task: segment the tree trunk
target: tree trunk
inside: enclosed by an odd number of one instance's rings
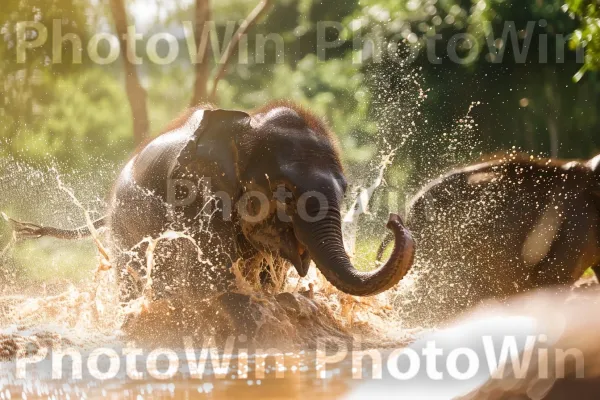
[[[544,80],[546,97],[548,104],[548,114],[547,123],[549,135],[550,147],[550,156],[553,158],[559,158],[560,136],[560,129],[557,118],[560,114],[560,95],[555,92],[554,88],[557,87],[556,77],[556,73],[555,69],[548,70],[546,69],[544,74],[545,78]]]
[[[219,61],[220,64],[215,76],[209,96],[209,101],[216,101],[218,83],[226,74],[228,65],[231,61],[232,57],[238,48],[241,39],[247,32],[250,27],[257,23],[257,22],[270,8],[272,6],[273,0],[261,0],[259,3],[243,21],[231,40],[227,45],[223,56]]]
[[[126,91],[132,114],[133,124],[133,132],[136,145],[141,143],[149,136],[149,125],[146,101],[147,95],[146,91],[141,84],[138,77],[136,67],[132,62],[133,58],[129,56],[136,51],[125,38],[127,33],[128,23],[124,0],[110,0],[110,4],[115,26],[123,56],[123,60],[125,72],[125,81]]]
[[[206,38],[206,45],[203,50],[199,44],[203,43],[202,38],[206,22],[209,21],[211,16],[209,0],[196,0],[195,25],[195,41],[197,46],[199,46],[198,58],[195,63],[195,71],[196,75],[195,79],[194,92],[192,98],[191,107],[195,106],[208,100],[208,83],[210,71],[208,56],[210,49],[210,42],[209,38]]]

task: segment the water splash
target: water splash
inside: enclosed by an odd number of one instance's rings
[[[119,303],[117,271],[113,270],[103,234],[94,229],[89,204],[79,199],[79,193],[66,184],[56,168],[51,168],[46,172],[55,178],[44,180],[56,197],[65,194],[79,215],[82,215],[92,234],[95,246],[97,267],[82,284],[69,283],[63,291],[53,295],[13,295],[0,298],[0,303],[6,310],[0,325],[1,332],[16,334],[26,327],[63,335],[70,342],[84,342],[88,334],[97,341],[99,332],[109,340],[120,334],[121,325],[132,317],[140,319],[128,327],[130,332],[138,330],[140,326],[155,326],[160,323],[166,331],[177,325],[176,316],[186,320],[185,309],[194,309],[199,302],[207,304],[206,309],[211,310],[210,302],[219,302],[219,295],[206,299],[180,297],[166,302],[154,302],[153,272],[158,268],[156,256],[157,247],[167,241],[186,240],[196,249],[199,261],[203,259],[202,250],[186,232],[167,230],[156,238],[145,238],[133,248],[144,249],[144,271],[127,270],[142,287],[140,295],[125,304]],[[353,333],[369,334],[373,343],[387,343],[407,340],[400,328],[390,333],[389,322],[394,315],[386,294],[372,299],[358,299],[340,292],[330,285],[314,267],[308,277],[300,278],[287,262],[270,254],[262,254],[254,259],[235,262],[233,270],[237,283],[237,292],[252,299],[262,319],[270,329],[286,320],[287,328],[280,332],[286,337],[297,337],[287,345],[301,346],[307,343],[306,335],[329,335],[350,338]],[[369,198],[382,183],[385,170],[392,162],[394,153],[383,155],[375,182],[363,191],[354,202],[354,217],[368,211]],[[258,266],[266,266],[271,276],[272,284],[267,288],[261,283]],[[293,325],[299,311],[313,329]],[[347,234],[351,241],[357,225]],[[293,297],[278,297],[283,293],[289,293]],[[290,311],[289,301],[296,305],[290,307],[297,310]],[[271,340],[282,341],[270,334]],[[306,302],[302,298],[311,300]]]
[[[233,303],[248,299],[251,305],[246,311],[255,327],[260,345],[276,344],[298,350],[315,345],[315,339],[320,336],[350,340],[359,335],[370,339],[364,344],[368,347],[402,346],[424,332],[421,328],[407,329],[397,308],[404,307],[398,289],[369,298],[357,298],[338,291],[313,267],[307,277],[301,278],[282,260],[267,254],[250,260],[235,262],[233,270],[238,290],[233,298],[221,293],[205,299],[179,297],[161,301],[153,301],[153,273],[158,267],[154,253],[161,243],[178,240],[190,242],[197,250],[199,260],[204,256],[194,240],[184,232],[168,230],[157,238],[145,238],[137,247],[145,246],[145,262],[143,271],[128,271],[135,280],[142,283],[142,290],[139,296],[125,304],[120,304],[117,286],[117,273],[111,266],[111,259],[102,233],[95,230],[92,223],[93,217],[102,215],[106,204],[98,197],[100,193],[106,193],[117,172],[114,166],[103,165],[92,172],[75,171],[72,175],[59,174],[59,167],[36,168],[15,160],[0,160],[6,172],[0,179],[0,187],[8,198],[0,200],[0,207],[15,216],[27,215],[30,219],[53,225],[76,226],[73,216],[83,220],[93,234],[94,246],[87,247],[89,277],[79,282],[66,282],[51,292],[17,289],[12,294],[0,298],[0,308],[6,311],[0,322],[0,333],[24,338],[32,335],[22,328],[58,333],[64,340],[83,346],[101,342],[108,343],[123,340],[121,328],[125,324],[128,332],[139,332],[138,340],[162,341],[170,338],[155,333],[173,333],[177,336],[187,329],[201,336],[207,332],[222,332],[233,327],[228,315]],[[390,90],[380,99],[378,144],[379,156],[369,167],[351,174],[352,181],[359,183],[349,202],[344,219],[344,236],[348,252],[358,258],[363,256],[355,251],[360,240],[358,226],[378,224],[367,236],[378,244],[384,224],[376,200],[390,187],[385,176],[393,177],[402,168],[410,168],[410,163],[402,163],[408,150],[429,127],[427,120],[423,121],[421,109],[428,95],[419,71],[411,71],[404,79],[405,90],[398,92]],[[435,135],[440,143],[447,144],[442,162],[447,165],[455,164],[461,156],[474,154],[476,124],[470,116],[471,108],[446,135]],[[258,265],[267,267],[272,279],[272,285],[266,289],[260,282]],[[410,188],[407,184],[396,180],[394,189],[403,192]],[[418,172],[421,180],[434,174],[432,168]],[[6,260],[14,247],[9,239],[3,253]],[[34,260],[37,268],[45,266],[44,257],[39,257]],[[411,275],[404,279],[403,285],[415,284]],[[31,197],[43,199],[41,204],[32,205]],[[57,245],[66,251],[74,243]],[[428,152],[424,149],[418,156],[426,158]],[[387,209],[386,212],[399,212],[399,209]],[[9,262],[1,264],[1,268],[9,267]],[[99,179],[99,186],[89,185]]]
[[[344,242],[346,250],[350,256],[354,255],[356,251],[357,232],[359,225],[359,217],[364,214],[370,216],[369,205],[373,196],[378,188],[384,183],[384,175],[387,169],[393,162],[397,149],[392,149],[388,154],[382,153],[380,163],[377,167],[377,175],[371,185],[367,187],[358,187],[356,191],[355,198],[342,220],[342,229],[344,237]]]

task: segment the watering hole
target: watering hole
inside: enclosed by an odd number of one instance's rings
[[[95,238],[69,242],[47,238],[16,243],[8,226],[1,220],[2,238],[0,245],[0,398],[187,398],[197,395],[224,398],[243,396],[261,398],[326,398],[352,396],[362,383],[353,376],[359,371],[372,375],[371,363],[356,367],[348,356],[324,370],[320,351],[330,352],[342,348],[388,353],[410,346],[444,327],[418,321],[427,311],[423,295],[414,289],[420,277],[409,272],[398,287],[373,297],[357,298],[337,291],[313,266],[305,279],[282,265],[280,260],[267,256],[234,265],[236,291],[203,298],[184,294],[153,302],[150,271],[161,266],[149,262],[141,279],[141,295],[125,303],[120,302],[116,273],[104,253],[106,236],[100,231]],[[103,215],[105,200],[118,168],[101,160],[90,160],[97,168],[65,174],[61,165],[34,166],[13,158],[0,159],[1,211],[18,218],[71,229]],[[366,173],[351,172],[351,179],[359,183],[348,200],[343,229],[346,249],[363,268],[375,263],[375,251],[384,233],[381,215],[372,202],[385,203],[393,213],[402,209],[404,197],[417,187],[381,194],[386,169],[394,166],[394,155],[403,149],[390,146],[384,138],[392,134],[383,129],[381,151]],[[447,153],[436,161],[447,168],[477,153],[476,125],[469,111],[438,140]],[[410,125],[411,115],[416,113],[427,92],[417,89],[414,108],[399,120],[407,124],[399,146],[414,139],[420,128]],[[146,239],[150,252],[162,242],[191,239],[182,232],[166,231],[157,239]],[[265,290],[255,272],[257,263],[269,266],[273,284]],[[44,349],[73,352],[58,368]],[[26,365],[27,379],[19,378],[16,359],[33,359],[45,355],[44,359]],[[421,180],[425,182],[440,173],[437,166],[422,172]],[[434,271],[439,264],[417,258],[416,262]],[[452,301],[447,292],[432,300],[442,304]],[[466,392],[465,388],[444,393],[447,399]],[[74,378],[73,371],[79,371],[75,353],[81,356],[81,374]],[[211,359],[200,372],[198,362]],[[409,324],[404,310],[413,311]],[[383,128],[389,123],[383,118]]]
[[[371,298],[356,298],[338,291],[314,268],[302,279],[280,259],[267,255],[234,264],[236,291],[202,298],[184,293],[152,302],[152,270],[161,266],[151,255],[141,277],[142,289],[139,295],[125,303],[120,300],[116,272],[110,265],[110,255],[105,251],[106,236],[101,230],[91,238],[75,241],[63,241],[47,238],[19,242],[5,223],[2,238],[0,316],[0,397],[6,398],[22,396],[33,397],[136,397],[149,395],[153,397],[186,398],[190,392],[230,396],[256,389],[256,397],[277,397],[284,387],[288,397],[304,395],[308,387],[325,396],[346,393],[348,385],[347,372],[340,370],[326,379],[326,384],[316,381],[316,351],[318,347],[355,346],[378,349],[404,347],[426,329],[403,327],[393,305],[394,292],[388,292]],[[100,216],[103,209],[102,188],[110,186],[111,170],[106,164],[105,173],[82,176],[61,174],[58,167],[38,168],[16,160],[3,160],[2,192],[10,201],[5,212],[14,215],[29,215],[28,219],[70,228]],[[202,379],[193,379],[182,358],[181,368],[166,385],[146,373],[139,381],[129,376],[124,349],[134,347],[140,350],[141,371],[153,348],[165,347],[182,356],[186,347],[218,350],[217,356],[231,364],[229,368],[217,368],[209,362]],[[92,377],[86,367],[81,380],[73,379],[71,362],[64,362],[64,375],[58,380],[51,358],[29,366],[26,380],[18,378],[16,360],[43,355],[47,348],[53,354],[63,350],[76,351],[85,360],[98,349],[112,349],[121,367],[108,386]],[[165,231],[160,237],[146,240],[146,255],[160,248],[161,243],[177,240],[194,241],[183,232]],[[374,172],[376,179],[369,189],[372,193],[381,183],[383,174],[393,158],[393,153],[385,154]],[[357,224],[353,223],[344,227],[349,252],[355,252]],[[367,209],[358,199],[348,209],[346,220],[351,221]],[[262,286],[257,266],[267,264],[272,281],[268,288]],[[98,363],[101,371],[111,360],[104,355]],[[96,184],[91,188],[87,183],[93,180]],[[158,369],[165,360],[158,359]],[[44,199],[33,203],[32,198]]]
[[[385,360],[394,350],[414,346],[444,327],[405,321],[402,309],[419,309],[419,301],[411,293],[419,277],[409,273],[398,287],[374,297],[360,298],[347,295],[332,287],[314,267],[306,278],[300,278],[293,269],[282,268],[280,260],[268,258],[235,264],[236,291],[203,298],[183,295],[153,302],[148,298],[153,281],[145,280],[145,288],[140,296],[124,304],[120,302],[115,271],[107,267],[100,249],[106,237],[100,232],[97,245],[92,239],[70,242],[44,238],[38,241],[14,243],[10,234],[4,236],[2,260],[2,294],[0,301],[0,398],[169,398],[184,399],[196,396],[212,397],[299,398],[308,395],[317,398],[362,398],[371,380],[356,379],[375,375],[371,351],[376,351]],[[83,220],[84,209],[93,218],[101,213],[102,201],[95,197],[96,187],[86,194],[86,187],[52,169],[42,170],[12,161],[4,165],[15,180],[3,181],[4,189],[24,202],[16,204],[13,214],[23,212],[18,207],[32,207],[26,213],[36,214],[35,205],[26,201],[27,192],[21,184],[43,194],[51,206],[41,205],[36,217],[51,222],[64,217],[70,227]],[[483,378],[469,385],[436,388],[418,381],[404,388],[407,397],[423,395],[422,389],[435,390],[444,398],[454,398],[485,382]],[[565,298],[558,296],[526,302],[538,306],[531,311],[532,316],[546,315],[547,304],[555,302],[557,310],[573,299],[588,306],[598,300],[598,296],[579,300],[576,293]],[[373,258],[360,253],[360,244],[356,237],[359,223],[345,223],[346,244],[356,257]],[[253,263],[264,263],[272,267],[273,283],[269,288],[263,288]],[[484,317],[505,328],[510,319],[494,321],[492,317],[504,318],[505,308],[497,304],[487,308]],[[386,155],[374,173],[375,179],[365,190],[375,192],[391,157]],[[162,241],[187,239],[184,233],[168,231],[155,240],[148,239],[152,250]],[[367,209],[358,198],[350,201],[346,221],[352,221],[349,215]],[[355,352],[325,366],[324,360],[341,349]],[[373,389],[395,392],[394,380],[384,373],[383,385]],[[17,359],[35,360],[25,367],[27,379],[18,377]],[[595,293],[595,278],[586,277],[577,286],[590,287],[585,292]],[[517,329],[535,329],[536,324],[525,323],[519,315]],[[67,353],[58,367],[53,355],[61,352]],[[354,356],[362,352],[365,362],[356,365]],[[60,277],[70,263],[76,270]],[[554,319],[550,319],[537,324],[554,326]],[[474,317],[475,326],[489,324]],[[464,334],[474,331],[469,325]]]

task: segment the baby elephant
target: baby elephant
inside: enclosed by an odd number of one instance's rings
[[[392,287],[406,274],[412,264],[413,240],[397,215],[391,215],[387,226],[395,235],[394,250],[389,260],[377,270],[362,272],[355,269],[344,249],[341,227],[340,207],[347,186],[334,136],[322,121],[300,108],[286,103],[271,105],[251,114],[240,111],[198,108],[189,110],[162,134],[136,152],[120,173],[110,197],[107,215],[93,224],[108,227],[113,264],[120,272],[126,298],[136,297],[150,263],[153,292],[156,297],[166,297],[179,288],[198,292],[230,290],[234,281],[232,266],[237,260],[256,260],[262,255],[274,256],[284,266],[293,265],[301,276],[305,276],[312,260],[328,281],[342,291],[357,296],[374,295]],[[87,228],[66,230],[12,221],[15,230],[20,237],[51,236],[61,238],[77,238],[91,234]],[[266,283],[272,275],[270,270],[257,273]],[[251,264],[256,268],[266,268],[264,261]]]
[[[420,304],[413,309],[403,308],[417,321],[442,319],[490,297],[503,298],[516,293],[545,286],[573,284],[590,266],[600,275],[600,155],[587,162],[552,160],[541,160],[519,155],[468,166],[454,171],[428,184],[411,200],[407,224],[412,231],[419,246],[414,273],[414,286],[404,294]]]

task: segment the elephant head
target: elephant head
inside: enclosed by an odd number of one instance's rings
[[[395,246],[389,260],[376,270],[367,272],[358,271],[353,265],[344,248],[341,225],[341,205],[347,186],[335,140],[322,122],[302,109],[287,105],[270,106],[251,114],[234,111],[217,110],[207,111],[200,129],[201,133],[194,147],[196,154],[203,151],[203,158],[212,153],[221,174],[221,189],[231,193],[235,203],[244,203],[240,210],[247,211],[250,218],[240,218],[244,236],[259,250],[275,251],[293,264],[301,276],[306,275],[311,259],[330,283],[342,291],[352,295],[365,296],[377,294],[394,286],[409,270],[413,262],[414,244],[411,236],[397,215],[391,215],[387,226],[395,234]]]

